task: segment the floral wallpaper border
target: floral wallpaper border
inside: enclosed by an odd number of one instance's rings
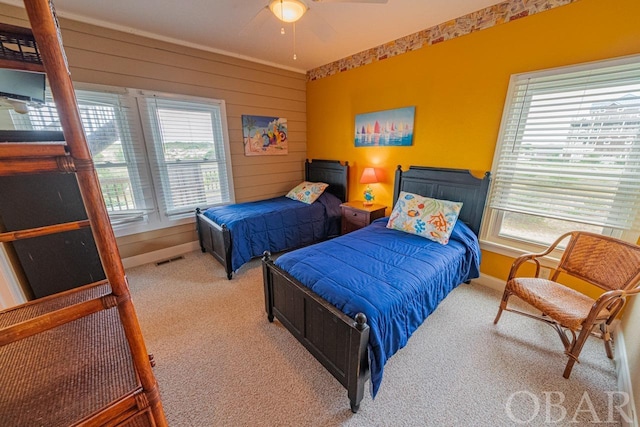
[[[538,13],[575,2],[580,0],[506,0],[506,1],[443,23],[353,55],[308,71],[306,76],[308,81],[316,80],[405,53],[471,33]]]

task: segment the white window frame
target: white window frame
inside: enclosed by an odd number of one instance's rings
[[[526,253],[540,252],[546,249],[547,245],[537,243],[499,235],[504,212],[490,207],[490,199],[485,206],[484,218],[481,229],[480,240],[482,249],[507,256],[516,257]],[[525,78],[529,76],[536,77],[559,75],[572,72],[595,69],[633,62],[638,63],[640,59],[639,54],[618,59],[601,61],[534,72],[512,75],[510,81],[503,111],[502,119],[492,165],[492,177],[496,173],[500,159],[500,152],[505,139],[506,126],[508,122],[507,117],[513,99],[517,79]],[[638,241],[640,234],[637,230],[620,230],[606,227],[602,233],[617,238],[633,243]],[[555,267],[561,256],[561,248],[540,261],[542,265],[548,267]]]
[[[132,141],[132,144],[142,144],[142,151],[137,154],[143,156],[140,160],[141,168],[135,171],[140,177],[142,188],[133,190],[137,192],[144,191],[144,197],[152,206],[140,221],[112,225],[116,237],[147,232],[191,223],[195,223],[195,212],[187,212],[180,214],[168,216],[162,213],[167,210],[163,204],[161,176],[153,170],[151,156],[155,155],[156,147],[153,130],[143,123],[142,111],[139,105],[151,94],[164,98],[187,102],[219,106],[226,171],[224,179],[228,186],[228,193],[229,199],[221,203],[234,203],[235,199],[226,109],[224,100],[158,92],[143,91],[139,89],[118,87],[79,82],[74,84],[75,90],[109,93],[114,93],[126,98],[127,106],[136,110],[131,114],[127,115],[127,125],[131,130],[132,138],[140,138],[140,141]],[[126,151],[132,147],[122,147]],[[198,206],[203,209],[211,206]]]
[[[221,184],[226,184],[229,200],[223,201],[222,204],[234,203],[235,197],[231,169],[231,158],[227,124],[225,102],[221,100],[146,91],[139,91],[135,94],[138,105],[138,110],[143,117],[144,112],[155,113],[155,107],[140,105],[147,102],[149,98],[154,98],[199,104],[219,109],[222,143],[217,145],[224,153],[224,168],[226,172],[220,179]],[[161,152],[161,143],[156,139],[161,137],[154,119],[141,118],[141,124],[146,140],[153,139],[154,143],[147,145],[148,159],[151,165],[151,172],[155,189],[155,193],[160,216],[165,217],[167,221],[178,221],[187,218],[192,221],[194,217],[193,211],[182,213],[166,214],[168,208],[165,202],[164,189],[169,187],[167,168]],[[204,209],[211,205],[197,206]]]

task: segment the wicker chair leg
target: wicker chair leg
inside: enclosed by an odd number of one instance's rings
[[[569,379],[573,366],[574,365],[576,361],[574,358],[570,357],[565,368],[563,375],[564,378]]]
[[[566,353],[569,359],[565,368],[563,375],[564,378],[568,379],[570,376],[573,367],[575,363],[579,361],[578,358],[581,351],[587,339],[590,335],[593,325],[590,327],[583,327],[583,328],[577,338],[578,339],[573,340],[572,345],[567,349]]]
[[[613,360],[613,351],[611,345],[612,339],[607,323],[604,323],[600,325],[600,327],[603,341],[604,341],[605,350],[608,358]]]
[[[498,312],[495,318],[493,324],[497,324],[501,316],[502,312],[506,309],[508,300],[512,293],[505,289],[505,290],[502,297]]]

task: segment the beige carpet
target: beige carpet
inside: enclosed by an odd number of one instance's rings
[[[499,293],[477,285],[462,285],[455,289],[414,334],[407,345],[387,362],[380,391],[373,402],[367,393],[357,414],[351,414],[346,391],[278,322],[268,323],[265,312],[260,261],[255,260],[244,266],[231,281],[227,280],[223,269],[210,255],[192,251],[184,259],[157,266],[152,264],[129,269],[127,273],[148,349],[156,357],[155,371],[170,426],[476,426],[531,425],[620,425],[620,417],[615,407],[618,402],[614,362],[607,359],[601,342],[593,338],[588,342],[569,380],[562,378],[565,360],[557,334],[549,326],[509,313],[504,313],[497,327],[492,324],[499,302]]]

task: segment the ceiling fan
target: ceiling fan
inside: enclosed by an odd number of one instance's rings
[[[301,18],[308,9],[308,6],[305,0],[270,0],[268,7],[276,17],[282,21],[290,23],[295,22]],[[375,3],[384,4],[388,2],[388,0],[310,0],[314,3]]]
[[[262,12],[269,9],[276,18],[285,23],[289,23],[293,24],[294,40],[294,50],[293,59],[296,59],[295,46],[295,24],[309,9],[308,3],[363,3],[386,4],[389,0],[270,0],[267,6],[261,9],[254,17],[247,26],[257,20],[262,14],[262,21],[265,15]],[[319,38],[326,41],[331,37],[330,32],[333,31],[329,25],[316,26],[311,28]],[[282,34],[286,33],[283,26],[280,30]]]

